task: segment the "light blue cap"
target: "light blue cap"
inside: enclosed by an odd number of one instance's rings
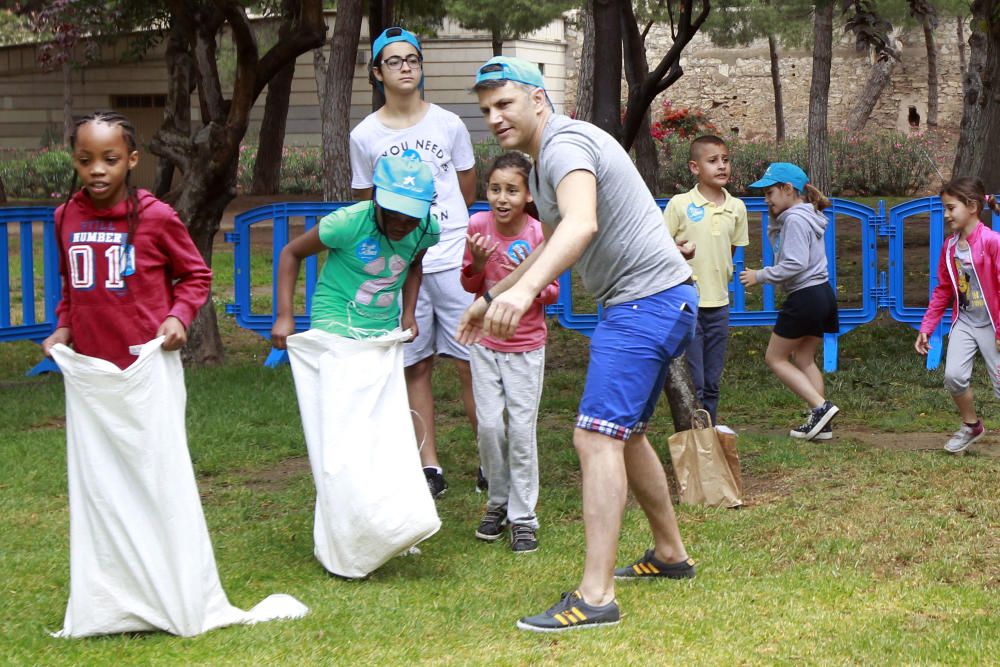
[[[403,152],[401,156],[387,156],[379,159],[375,166],[373,181],[375,189],[375,201],[382,207],[418,219],[427,218],[435,193],[434,181],[430,168],[422,162],[419,155],[415,150],[410,149]]]
[[[534,64],[516,57],[496,56],[489,60],[477,70],[476,84],[490,80],[508,80],[540,88],[545,89],[545,83],[539,68]]]
[[[764,188],[783,183],[790,183],[797,191],[802,192],[809,179],[805,172],[795,164],[783,162],[777,162],[769,165],[764,174],[758,181],[752,183],[747,187]]]
[[[395,42],[404,41],[409,43],[417,49],[418,53],[422,54],[420,42],[415,34],[400,27],[391,27],[384,30],[373,43],[372,48],[372,62],[376,61],[380,53],[387,45]]]

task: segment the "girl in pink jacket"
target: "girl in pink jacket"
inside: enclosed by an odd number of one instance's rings
[[[930,347],[928,338],[940,322],[947,307],[953,308],[953,322],[947,347],[944,384],[954,400],[963,423],[945,445],[945,450],[956,454],[962,452],[986,432],[976,413],[970,382],[976,352],[981,354],[988,368],[995,395],[1000,398],[1000,235],[980,223],[980,215],[987,205],[998,214],[1000,210],[996,197],[986,194],[982,180],[962,176],[945,185],[940,192],[945,222],[954,233],[943,242],[938,271],[938,283],[933,292],[914,346],[918,353],[926,355]]]

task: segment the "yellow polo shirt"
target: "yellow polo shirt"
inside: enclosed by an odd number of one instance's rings
[[[670,233],[678,244],[687,241],[693,241],[696,246],[696,254],[689,262],[698,286],[700,307],[721,307],[729,304],[728,285],[733,275],[732,246],[748,246],[748,223],[746,207],[740,199],[733,197],[725,190],[725,203],[719,206],[707,200],[696,187],[670,199],[663,215]]]

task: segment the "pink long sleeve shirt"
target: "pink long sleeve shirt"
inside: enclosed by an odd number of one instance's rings
[[[537,219],[526,215],[527,221],[520,233],[512,237],[503,236],[497,229],[492,212],[480,212],[470,218],[468,232],[470,236],[476,233],[492,236],[495,242],[500,242],[497,250],[489,257],[482,272],[472,273],[472,253],[467,245],[464,253],[461,280],[464,290],[480,296],[508,275],[509,270],[503,267],[503,257],[515,257],[515,251],[522,247],[529,255],[544,239],[541,224]],[[480,343],[485,347],[500,352],[526,352],[544,347],[547,337],[547,328],[544,315],[544,305],[556,303],[559,293],[558,278],[543,289],[527,312],[523,316],[513,336],[505,341],[486,336]]]

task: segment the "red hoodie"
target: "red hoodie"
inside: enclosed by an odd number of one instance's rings
[[[128,231],[127,199],[108,209],[96,209],[85,191],[81,190],[55,212],[57,241],[59,245],[62,298],[57,307],[58,327],[69,327],[73,348],[81,354],[106,359],[124,369],[137,358],[129,352],[130,346],[141,345],[152,339],[160,325],[168,316],[176,316],[187,328],[210,294],[211,273],[196,248],[186,228],[173,209],[145,190],[138,190],[139,223],[133,238],[135,270],[131,276],[120,276],[119,264]]]

